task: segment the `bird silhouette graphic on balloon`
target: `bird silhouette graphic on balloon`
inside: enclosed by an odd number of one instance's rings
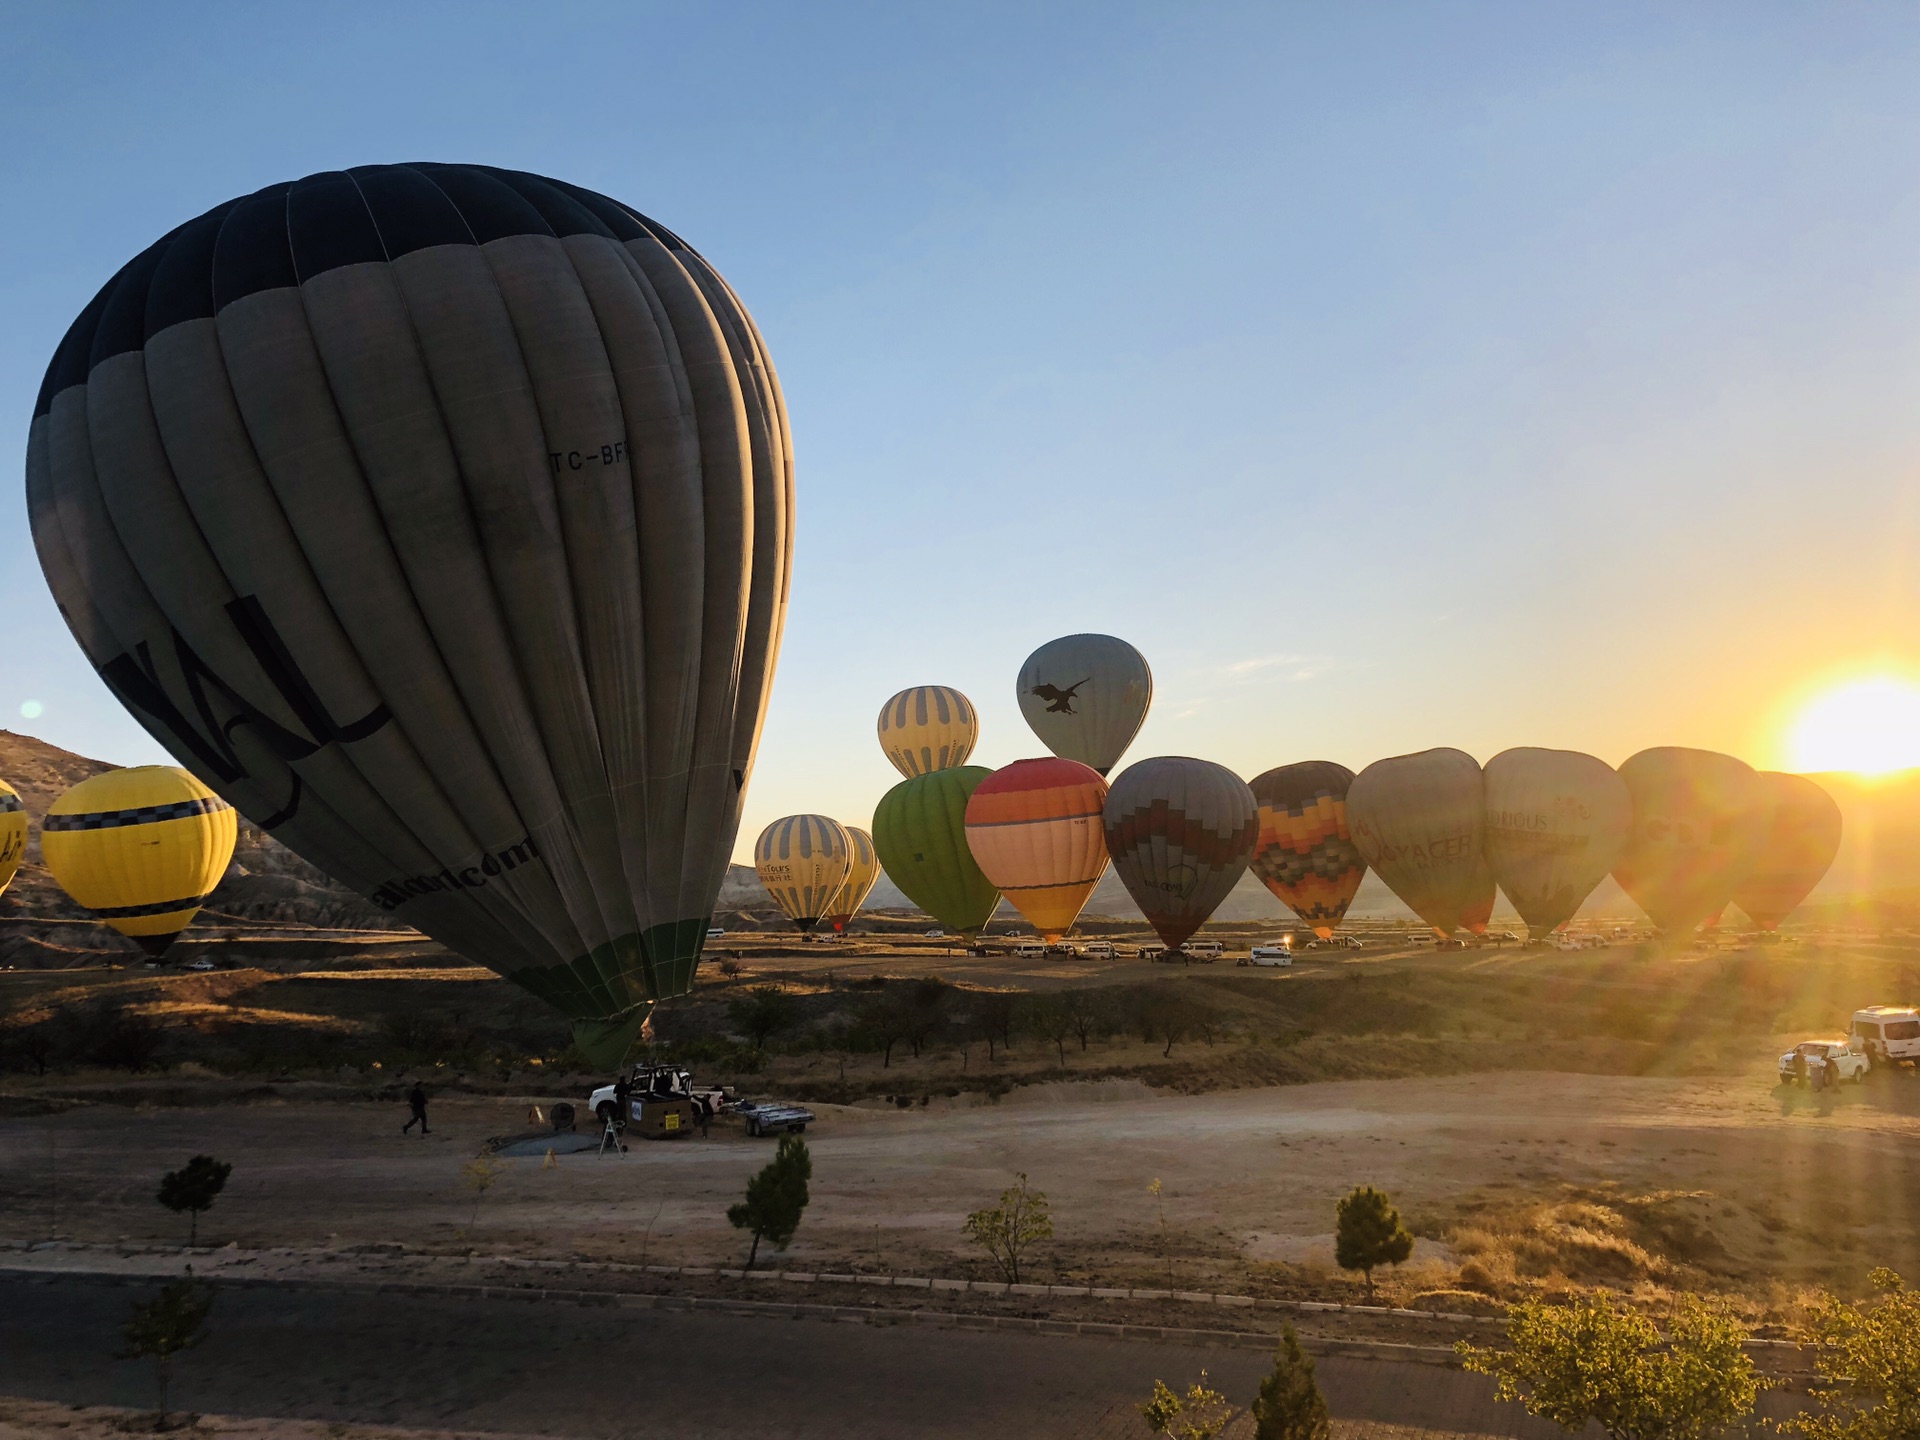
[[[1063,689],[1049,684],[1042,684],[1031,687],[1030,693],[1047,702],[1046,713],[1076,714],[1072,704],[1077,690],[1089,681],[1090,676]]]

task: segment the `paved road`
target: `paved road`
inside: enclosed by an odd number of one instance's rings
[[[175,1401],[205,1411],[347,1422],[453,1426],[581,1437],[673,1437],[677,1440],[963,1436],[1081,1437],[1145,1433],[1124,1408],[1160,1378],[1184,1388],[1204,1367],[1231,1399],[1249,1401],[1269,1361],[1257,1351],[1073,1337],[1030,1336],[692,1312],[610,1311],[557,1302],[466,1302],[437,1297],[307,1290],[231,1289],[220,1292],[206,1344],[181,1360]],[[0,1280],[0,1392],[64,1402],[151,1406],[151,1375],[146,1365],[112,1360],[130,1303],[153,1293],[148,1285]],[[1510,1406],[1495,1406],[1483,1380],[1437,1366],[1326,1359],[1318,1366],[1335,1417],[1537,1440],[1559,1435]]]

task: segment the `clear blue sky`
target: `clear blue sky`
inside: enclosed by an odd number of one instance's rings
[[[45,594],[26,532],[18,475],[35,388],[64,327],[115,267],[175,223],[233,194],[326,167],[405,159],[471,160],[555,174],[620,197],[684,233],[730,278],[765,330],[793,410],[800,502],[795,600],[743,841],[777,813],[816,808],[861,823],[894,776],[872,739],[879,703],[905,683],[956,683],[982,706],[986,764],[1035,752],[1011,699],[1019,660],[1052,635],[1095,628],[1132,638],[1156,667],[1159,703],[1133,754],[1199,753],[1244,773],[1311,756],[1354,764],[1427,745],[1569,744],[1616,762],[1647,743],[1711,744],[1767,763],[1784,699],[1847,668],[1920,663],[1920,9],[1913,6],[1364,4],[10,6],[0,20],[5,225],[0,228],[0,447],[17,458],[0,498],[0,723],[116,761],[161,758],[81,662]]]

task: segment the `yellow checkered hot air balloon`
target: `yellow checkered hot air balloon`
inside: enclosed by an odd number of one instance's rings
[[[187,771],[162,765],[111,770],[75,785],[53,803],[42,823],[41,848],[47,867],[70,896],[105,923],[157,957],[192,920],[226,871],[236,841],[237,821],[233,809]]]
[[[923,685],[900,691],[883,706],[877,727],[879,741],[890,762],[908,779],[965,764],[979,737],[977,714],[970,701],[958,691],[947,686]]]
[[[21,798],[8,784],[0,780],[0,894],[7,889],[17,872],[24,854],[27,832],[27,818]]]
[[[803,814],[778,819],[763,830],[754,850],[757,875],[781,911],[798,926],[804,936],[810,933],[844,886],[852,866],[853,844],[846,830],[836,821],[823,815]]]

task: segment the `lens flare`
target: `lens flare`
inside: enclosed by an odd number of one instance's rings
[[[1920,766],[1920,685],[1892,676],[1879,676],[1848,682],[1822,693],[1803,707],[1789,729],[1787,749],[1794,769],[1802,772],[1845,771],[1872,777]]]

